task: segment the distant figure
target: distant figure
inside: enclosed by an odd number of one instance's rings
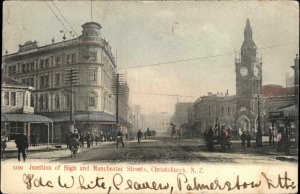
[[[80,137],[81,135],[80,142],[80,147],[84,148],[84,132],[81,132],[81,133]]]
[[[284,147],[284,151],[286,155],[289,155],[290,153],[290,137],[288,131],[288,129],[285,129],[284,136],[283,137]]]
[[[22,131],[17,137],[15,141],[16,145],[18,149],[18,161],[20,161],[20,155],[22,152],[23,161],[25,162],[27,156],[26,155],[26,150],[28,147],[28,142],[27,138]]]
[[[251,135],[249,131],[247,131],[246,139],[247,141],[247,147],[250,147],[251,139]]]
[[[140,142],[142,137],[142,133],[140,129],[139,130],[137,134],[138,142],[139,144]]]
[[[242,142],[242,146],[244,149],[245,145],[246,139],[246,134],[243,130],[241,137]]]
[[[99,135],[97,134],[95,134],[95,143],[97,146],[99,139]]]
[[[280,130],[277,135],[277,139],[276,137],[278,143],[277,144],[277,151],[282,151],[282,146],[283,142],[282,137],[282,133]]]
[[[91,136],[89,131],[86,136],[87,145],[88,149],[91,145]]]
[[[210,151],[214,150],[214,132],[213,127],[210,127],[207,134],[207,147],[208,151]]]
[[[122,145],[122,147],[124,147],[123,136],[122,132],[120,131],[118,131],[116,139],[116,146],[118,149],[118,144],[121,143]]]

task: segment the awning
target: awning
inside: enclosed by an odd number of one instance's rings
[[[38,123],[52,123],[53,121],[49,118],[41,115],[31,114],[1,114],[1,122],[21,122]]]
[[[75,122],[115,122],[115,116],[104,112],[94,112],[90,113],[75,113]],[[70,117],[69,113],[58,113],[54,115],[46,115],[49,117],[54,121],[52,122],[69,122],[70,118]]]
[[[292,105],[287,107],[281,108],[280,108],[276,110],[269,112],[269,116],[270,120],[272,118],[277,118],[284,117],[291,118],[298,117],[298,111],[295,105]]]

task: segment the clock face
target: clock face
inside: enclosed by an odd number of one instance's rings
[[[245,67],[241,67],[240,72],[241,75],[243,76],[247,76],[248,74],[248,69]]]
[[[259,71],[258,67],[255,66],[253,70],[253,73],[255,77],[258,77],[259,73]]]

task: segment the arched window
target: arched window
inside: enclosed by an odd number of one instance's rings
[[[89,95],[89,106],[93,107],[96,106],[96,94],[94,92],[90,92]]]
[[[231,110],[229,106],[227,109],[227,114],[230,115],[231,115]]]

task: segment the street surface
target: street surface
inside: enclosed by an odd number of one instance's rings
[[[195,139],[191,140],[182,140],[166,138],[157,138],[159,139],[144,140],[144,138],[140,144],[136,141],[125,141],[125,147],[116,148],[115,143],[109,142],[100,143],[89,148],[80,148],[78,155],[74,158],[70,158],[70,152],[64,145],[63,149],[56,149],[48,151],[28,151],[28,161],[37,160],[41,162],[64,162],[68,163],[75,162],[106,163],[117,163],[121,162],[132,163],[201,163],[263,163],[267,164],[274,163],[294,163],[298,163],[298,157],[294,156],[288,157],[288,159],[280,160],[280,156],[284,153],[278,153],[273,147],[273,149],[266,145],[262,148],[257,148],[253,147],[249,148],[241,148],[238,142],[232,144],[231,149],[224,153],[220,151],[220,146],[216,144],[214,153],[206,151],[204,141]],[[6,159],[3,161],[17,161],[17,153],[11,151],[6,154]]]

